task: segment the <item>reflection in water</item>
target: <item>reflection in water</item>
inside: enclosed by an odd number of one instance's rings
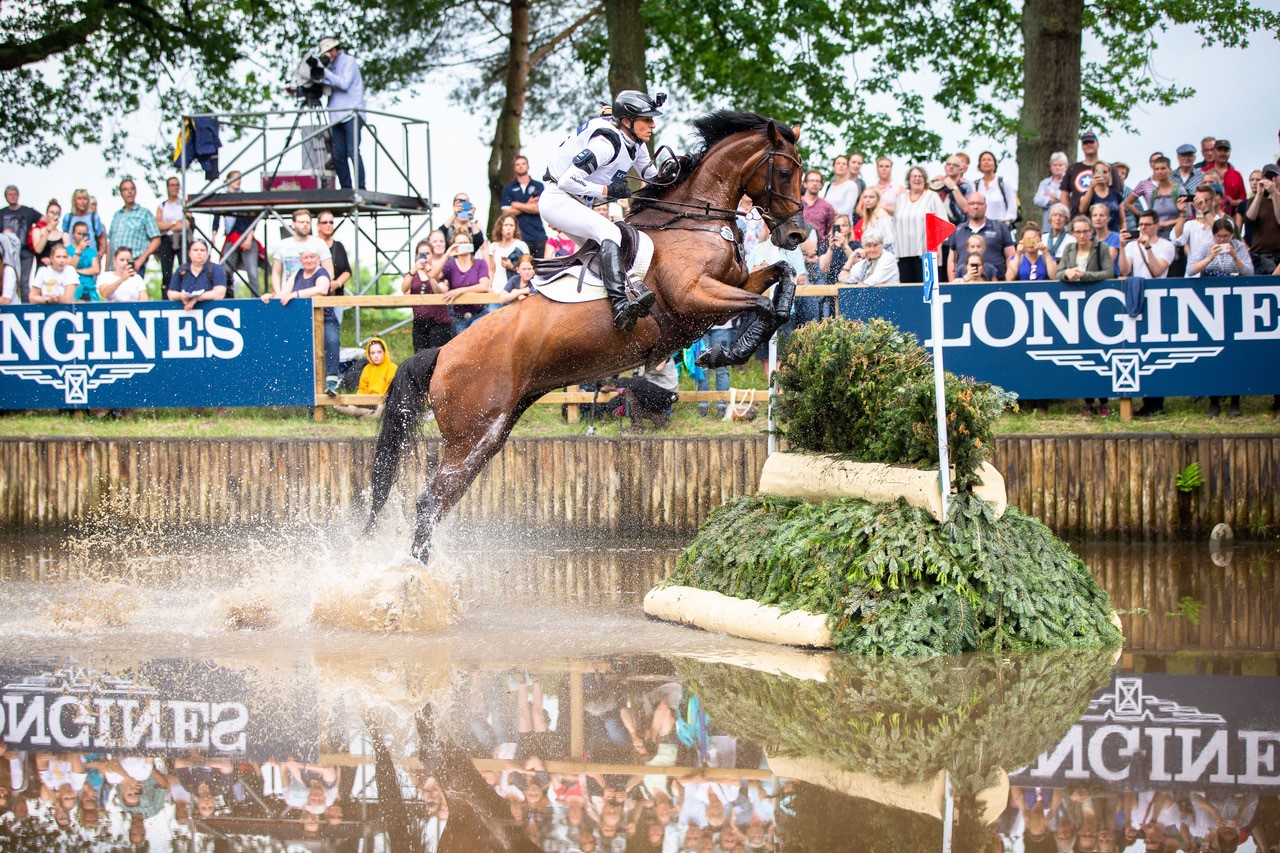
[[[1233,850],[1280,844],[1279,562],[1270,550],[1239,546],[1221,567],[1199,546],[1086,544],[1079,548],[1121,608],[1148,611],[1124,617],[1130,641],[1118,664],[1094,652],[918,661],[862,659],[775,649],[643,620],[637,602],[673,565],[678,549],[455,539],[447,562],[467,609],[467,621],[438,638],[387,638],[319,629],[304,617],[313,579],[393,560],[392,552],[350,554],[340,532],[307,528],[262,536],[166,538],[165,549],[102,533],[68,543],[14,537],[0,541],[0,851],[52,850],[613,851],[983,851]],[[227,631],[223,603],[234,592],[237,601],[262,602],[266,631]]]
[[[393,850],[694,851],[803,850],[1232,850],[1238,838],[1276,839],[1280,728],[1275,679],[1113,672],[1109,659],[1090,653],[913,661],[864,659],[774,651],[722,660],[652,655],[452,667],[415,660],[359,674],[344,660],[324,656],[273,665],[155,658],[115,670],[60,661],[4,665],[2,701],[5,761],[0,762],[0,850],[129,849],[145,839],[151,850]]]

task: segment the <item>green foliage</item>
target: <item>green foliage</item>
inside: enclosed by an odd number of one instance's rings
[[[1178,608],[1174,611],[1166,611],[1165,616],[1180,617],[1186,618],[1193,625],[1199,625],[1201,621],[1204,602],[1189,596],[1183,596],[1179,601]]]
[[[1039,754],[1053,746],[1086,709],[1092,695],[1106,684],[1113,668],[1111,651],[1072,651],[1003,656],[986,655],[922,660],[844,656],[834,659],[825,681],[813,681],[681,659],[674,661],[687,690],[698,695],[711,720],[732,721],[731,728],[736,737],[762,745],[769,756],[818,758],[841,769],[903,784],[928,780],[949,769],[957,795],[977,793],[992,783],[997,768],[1010,772],[1033,762]]]
[[[1203,476],[1199,463],[1193,461],[1184,468],[1176,477],[1176,486],[1178,490],[1185,493],[1189,493],[1203,486],[1206,482]]]
[[[843,455],[859,461],[898,464],[938,465],[938,456],[932,361],[914,337],[885,320],[851,321],[832,318],[800,327],[786,342],[776,378],[782,394],[777,407],[778,422],[793,447],[813,452]],[[1011,405],[1016,396],[995,386],[946,373],[945,383],[948,443],[959,489],[978,483],[978,468],[989,456],[994,422]]]
[[[930,655],[978,650],[1034,650],[1073,647],[1095,648],[1118,645],[1123,639],[1110,620],[1112,607],[1108,594],[1095,583],[1086,565],[1044,525],[1011,507],[996,521],[988,504],[968,494],[952,502],[948,524],[940,525],[924,511],[901,503],[885,506],[851,498],[815,504],[795,499],[756,495],[743,497],[715,511],[681,557],[668,582],[829,616],[833,640],[841,650],[874,655]]]
[[[177,0],[87,0],[73,4],[18,0],[0,5],[0,116],[0,161],[45,165],[69,148],[102,142],[108,164],[122,156],[128,133],[139,131],[135,113],[141,108],[155,109],[161,114],[164,141],[151,148],[150,159],[159,165],[171,156],[181,113],[251,108],[283,94],[278,81],[239,64],[251,47],[263,67],[291,71],[300,57],[301,41],[310,38],[296,26],[300,16],[292,2],[262,3],[252,0],[189,2]]]

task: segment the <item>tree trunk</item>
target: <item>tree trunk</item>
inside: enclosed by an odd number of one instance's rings
[[[645,57],[645,25],[640,11],[642,0],[611,0],[605,4],[605,13],[609,51],[609,66],[608,79],[611,96],[626,88],[647,92],[647,73]]]
[[[520,153],[522,120],[526,98],[530,65],[530,14],[531,0],[510,0],[510,22],[508,58],[505,77],[505,98],[496,120],[488,168],[490,199],[488,222],[490,229],[501,212],[501,194],[503,186],[514,178],[513,164],[515,157]]]
[[[1026,0],[1022,15],[1024,46],[1024,90],[1019,133],[1017,137],[1018,190],[1024,221],[1039,220],[1039,215],[1032,202],[1040,181],[1049,174],[1049,158],[1054,151],[1064,151],[1072,163],[1076,160],[1081,108],[1081,65],[1083,0]]]

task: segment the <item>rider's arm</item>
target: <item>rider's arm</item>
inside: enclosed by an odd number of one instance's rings
[[[593,183],[590,179],[601,167],[615,160],[615,148],[605,136],[599,135],[591,139],[587,147],[576,155],[570,167],[556,179],[561,189],[573,195],[603,197],[608,195],[608,184]]]

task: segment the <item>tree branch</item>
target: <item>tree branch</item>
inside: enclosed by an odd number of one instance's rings
[[[119,0],[106,0],[83,5],[84,18],[53,30],[31,41],[6,41],[0,44],[0,71],[8,71],[41,61],[85,43],[100,28],[108,8],[116,6]]]
[[[529,61],[530,67],[536,66],[554,51],[559,44],[570,37],[578,30],[604,11],[604,2],[600,2],[572,24],[531,53]]]

